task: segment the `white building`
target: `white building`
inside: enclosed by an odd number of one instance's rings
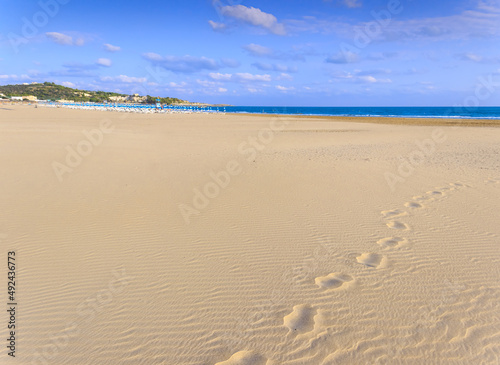
[[[137,103],[145,102],[147,99],[147,97],[145,96],[139,96],[139,94],[134,94],[129,96],[126,98],[130,101]]]
[[[12,96],[11,99],[13,101],[22,101],[23,99],[23,97],[19,96]]]
[[[127,101],[128,98],[127,97],[119,96],[112,96],[108,98],[110,99],[109,100],[113,102],[123,102]]]

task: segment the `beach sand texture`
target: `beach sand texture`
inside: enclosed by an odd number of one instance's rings
[[[5,105],[0,108],[0,157],[1,177],[0,244],[3,257],[15,249],[18,268],[18,364],[498,364],[500,357],[500,128],[396,125],[316,118],[234,115],[138,115]],[[1,347],[0,358],[7,358],[5,345]],[[0,271],[7,277],[5,264]]]

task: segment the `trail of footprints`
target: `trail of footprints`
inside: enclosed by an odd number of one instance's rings
[[[318,313],[316,309],[308,304],[301,304],[293,307],[292,311],[283,317],[283,325],[288,328],[289,333],[304,334],[313,330],[315,326],[315,317]],[[444,196],[449,192],[458,190],[463,187],[468,186],[461,183],[450,183],[448,186],[440,187],[419,196],[414,196],[411,200],[403,205],[411,211],[417,210],[425,208],[424,202],[426,204]],[[337,272],[315,278],[315,283],[321,290],[335,290],[346,289],[356,281],[352,276],[342,273]],[[398,209],[382,211],[381,214],[386,221],[387,227],[398,232],[403,232],[411,230],[409,225],[399,220],[410,214],[407,210]],[[266,364],[268,360],[254,352],[240,351],[227,360],[216,364],[217,365],[223,365]],[[386,256],[375,252],[366,252],[356,257],[356,261],[360,264],[372,269],[379,269],[387,267],[388,261]],[[409,240],[401,235],[399,236],[382,238],[376,242],[384,251],[392,249],[398,249],[409,245]],[[489,179],[484,183],[500,183],[500,179]]]
[[[404,205],[407,210],[402,209],[398,209],[382,211],[381,213],[386,222],[387,227],[394,230],[402,233],[411,230],[410,226],[401,220],[403,218],[409,215],[408,209],[411,211],[424,208],[423,202],[431,202],[437,198],[442,197],[449,191],[456,190],[464,185],[460,183],[452,183],[448,186],[442,187],[427,192],[423,195],[413,197],[411,201],[405,203]],[[317,313],[315,309],[307,304],[294,306],[292,312],[284,317],[284,326],[288,328],[290,333],[306,333],[313,330],[315,322],[314,318]],[[315,284],[320,288],[324,290],[335,290],[348,288],[355,281],[353,277],[344,273],[332,273],[328,275],[315,278]],[[388,266],[388,261],[385,255],[375,252],[366,252],[356,257],[356,261],[360,264],[373,269],[380,269]],[[383,238],[377,241],[382,250],[398,249],[409,245],[409,240],[402,235]]]
[[[447,186],[439,187],[429,191],[422,195],[412,197],[411,201],[404,203],[404,207],[409,210],[398,209],[381,211],[381,214],[385,220],[388,228],[398,231],[402,233],[411,230],[410,226],[400,219],[409,215],[408,211],[413,211],[425,208],[424,202],[431,202],[444,196],[449,192],[457,190],[465,186],[463,183],[451,183]],[[402,236],[398,236],[394,237],[388,237],[378,240],[377,243],[383,250],[398,249],[409,245],[409,242],[407,238]],[[385,256],[374,253],[365,253],[357,258],[358,262],[369,267],[383,267]]]

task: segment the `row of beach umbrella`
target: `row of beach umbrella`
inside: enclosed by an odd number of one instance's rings
[[[73,102],[59,103],[61,102],[39,102],[37,105],[56,108],[60,107],[72,109],[102,111],[114,111],[132,113],[141,113],[146,114],[151,113],[218,113],[225,112],[225,108],[205,106],[169,105],[165,105],[158,107],[156,105],[146,104],[132,104],[110,103]]]

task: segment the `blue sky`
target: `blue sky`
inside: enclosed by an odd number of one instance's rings
[[[245,0],[123,1],[67,0],[13,1],[0,0],[0,84],[50,81],[77,88],[178,97],[193,101],[239,105],[322,106],[444,106],[478,103],[482,105],[500,106],[500,0],[297,0],[277,1]]]

